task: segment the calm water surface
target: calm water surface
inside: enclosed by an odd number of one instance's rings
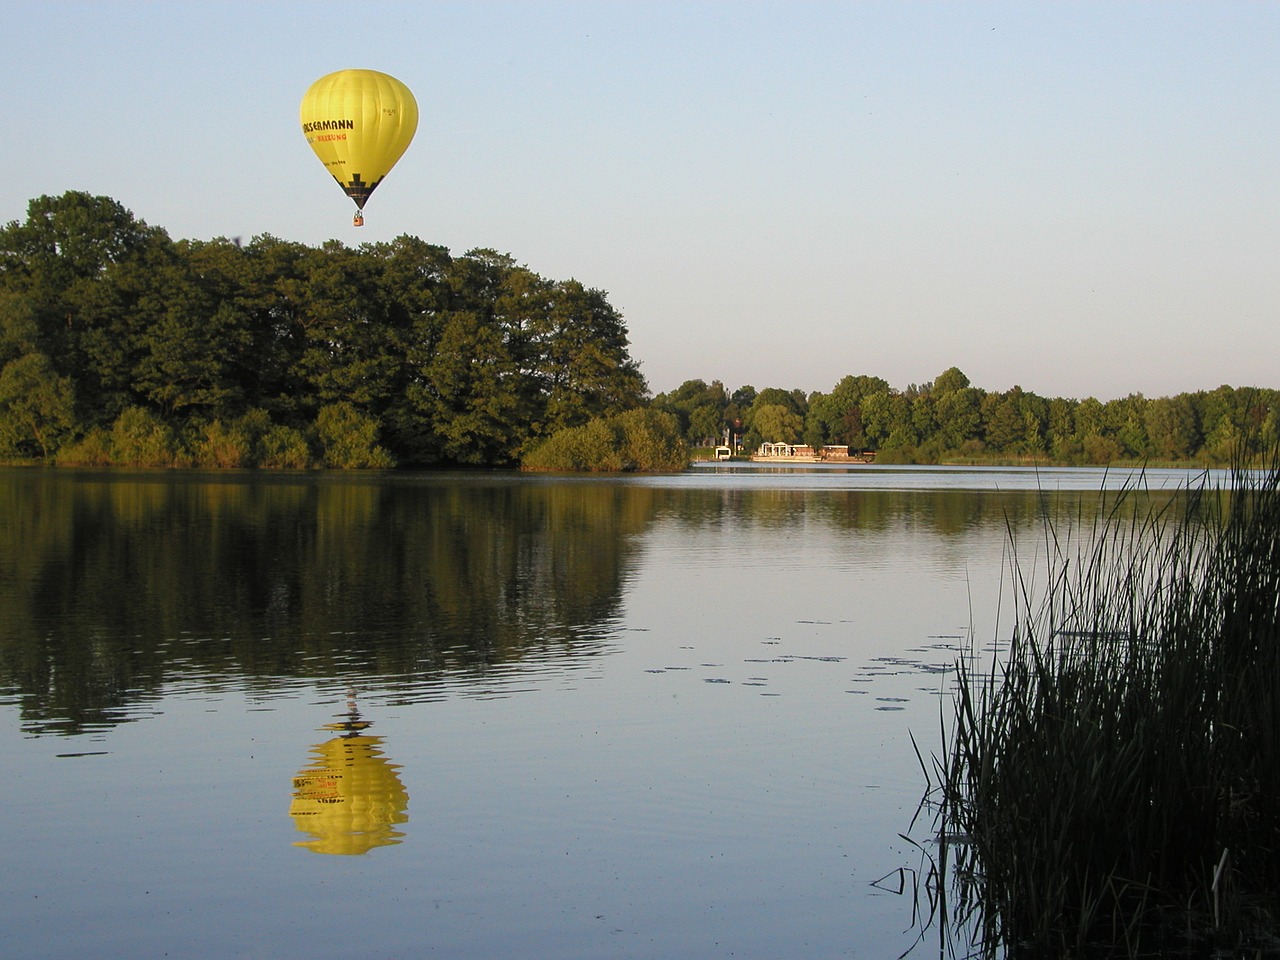
[[[1102,490],[1127,477],[1080,470],[821,469],[702,466],[680,475],[623,479],[464,475],[238,475],[0,471],[0,757],[6,823],[0,863],[4,957],[453,958],[896,957],[914,941],[910,900],[872,882],[920,859],[903,839],[923,788],[910,734],[928,751],[938,746],[947,670],[967,636],[997,637],[1001,573],[1012,528],[1022,559],[1035,560],[1045,511],[1063,523],[1089,523]],[[1172,492],[1187,475],[1152,473],[1146,486]]]

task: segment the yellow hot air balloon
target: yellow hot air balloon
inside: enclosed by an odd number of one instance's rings
[[[294,844],[322,854],[361,855],[375,847],[399,843],[403,834],[395,827],[407,821],[408,794],[396,773],[398,766],[388,761],[381,751],[381,737],[358,734],[335,738],[313,747],[311,764],[294,776],[290,814],[298,830],[312,837]]]
[[[357,227],[363,224],[363,208],[370,195],[403,154],[412,140],[418,125],[418,107],[410,90],[397,79],[375,70],[348,69],[326,75],[312,84],[300,103],[300,119],[302,130],[314,152],[358,208],[353,222]]]

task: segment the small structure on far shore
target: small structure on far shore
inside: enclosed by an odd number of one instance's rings
[[[851,454],[848,445],[824,445],[819,451],[806,444],[793,444],[778,442],[767,442],[761,444],[751,459],[755,461],[768,462],[824,462],[869,463],[875,460],[875,451],[864,451]]]

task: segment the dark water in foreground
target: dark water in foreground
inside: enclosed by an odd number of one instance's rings
[[[0,472],[0,758],[5,822],[0,852],[1,956],[280,958],[896,957],[914,940],[910,901],[871,882],[920,858],[903,839],[923,787],[910,733],[926,751],[938,747],[946,673],[970,627],[981,640],[997,635],[1000,575],[1011,528],[1027,562],[1040,550],[1042,509],[1064,522],[1089,523],[1103,486],[1122,479],[1087,471],[699,468],[675,477],[566,479],[504,475],[239,475]],[[1154,473],[1147,484],[1173,489],[1186,476]]]

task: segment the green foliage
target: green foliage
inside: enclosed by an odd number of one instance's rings
[[[322,407],[317,416],[316,431],[321,450],[322,463],[327,467],[343,469],[382,469],[394,466],[394,458],[377,442],[378,422],[360,411],[352,404],[344,401]]]
[[[205,426],[192,445],[194,465],[201,468],[242,468],[252,465],[252,442],[243,432],[219,420],[215,420]]]
[[[848,445],[851,449],[860,450],[869,446],[868,418],[888,412],[877,408],[877,402],[872,400],[870,413],[866,408],[871,397],[887,397],[890,388],[887,382],[878,377],[860,376],[846,376],[840,380],[830,394],[816,393],[809,400],[805,426],[805,441],[816,449],[825,444]]]
[[[669,413],[652,409],[637,409],[612,417],[595,419],[582,426],[563,429],[529,451],[521,461],[524,470],[555,472],[667,472],[683,470],[688,465],[689,455],[677,418]]]
[[[623,469],[648,472],[666,472],[682,470],[689,465],[688,446],[680,435],[678,422],[670,414],[650,409],[634,409],[618,415],[616,421],[622,432]]]
[[[960,387],[940,394],[934,407],[934,414],[938,423],[938,434],[942,446],[949,450],[959,450],[965,442],[979,437],[982,420],[980,407],[981,393],[978,389],[970,387]]]
[[[1150,451],[1153,456],[1166,460],[1177,460],[1189,458],[1201,446],[1200,427],[1195,410],[1189,398],[1183,395],[1178,397],[1163,397],[1148,401],[1144,411],[1144,424],[1148,437]]]
[[[494,250],[474,250],[460,257],[411,237],[351,249],[335,241],[314,249],[263,235],[245,245],[224,240],[174,242],[109,199],[75,192],[31,201],[26,220],[0,227],[0,371],[8,370],[9,401],[0,401],[0,454],[115,463],[306,466],[313,458],[303,435],[317,437],[323,463],[372,466],[401,463],[512,464],[525,449],[557,430],[643,406],[646,385],[629,353],[625,323],[603,293],[574,281],[549,281]],[[17,402],[14,385],[43,363],[40,376],[47,388]],[[134,435],[139,413],[144,410],[158,427],[144,438]],[[334,436],[335,424],[359,431],[347,441]],[[267,421],[240,422],[253,410]],[[104,448],[98,429],[113,437]]]
[[[623,437],[616,421],[608,419],[595,419],[579,427],[565,429],[556,433],[528,453],[521,464],[525,470],[568,472],[621,472],[624,468]]]
[[[965,389],[970,387],[970,380],[963,372],[953,366],[942,373],[933,382],[931,392],[939,396]]]
[[[685,381],[680,387],[668,394],[659,394],[653,401],[653,407],[672,413],[678,418],[686,440],[691,444],[713,446],[719,443],[726,429],[740,414],[737,407],[732,405],[728,394],[721,381],[713,381],[709,386],[703,379]]]
[[[10,361],[0,372],[0,455],[35,456],[45,459],[71,434],[75,425],[74,406],[74,388],[70,378],[58,375],[49,359],[41,353],[31,352]]]
[[[241,417],[228,421],[214,420],[199,427],[190,444],[195,465],[204,468],[245,468],[258,467],[302,469],[311,465],[310,447],[301,433],[291,428],[273,424],[265,410],[251,409]]]
[[[188,466],[188,458],[180,448],[173,429],[152,412],[142,407],[130,407],[121,413],[111,428],[110,435],[111,463],[118,465],[158,468]]]
[[[804,427],[804,420],[788,406],[781,404],[757,404],[752,407],[747,420],[748,426],[759,434],[768,442],[794,443],[799,441]]]
[[[752,401],[748,412],[767,405],[781,405],[802,418],[808,413],[808,398],[804,392],[798,388],[788,391],[778,388],[769,387],[762,390],[757,393]]]
[[[456,257],[446,249],[409,236],[350,248],[334,240],[315,248],[262,235],[249,242],[173,240],[110,199],[76,192],[31,200],[25,219],[0,227],[0,457],[68,462],[284,466],[298,468],[323,463],[512,465],[558,431],[645,407],[646,384],[629,352],[626,324],[601,290],[541,277],[504,254],[481,248]],[[1241,442],[1255,455],[1264,441],[1280,442],[1280,390],[1226,387],[1168,398],[1046,399],[1020,388],[988,393],[953,366],[928,383],[896,390],[878,376],[846,375],[827,393],[745,385],[730,391],[719,381],[693,379],[651,401],[654,408],[674,416],[685,443],[710,446],[728,431],[749,450],[766,441],[828,443],[875,451],[880,462],[933,462],[957,457],[1101,464],[1145,460],[1223,464]],[[344,444],[320,438],[320,410],[347,404],[366,418],[348,422],[374,433]],[[129,410],[146,411],[170,439],[115,438],[121,417]]]
[[[767,414],[762,431],[756,417],[767,404],[802,410],[794,392],[770,388],[759,393],[747,415],[746,445],[750,450],[765,440],[800,438],[812,445],[839,443],[876,452],[879,463],[929,463],[950,460],[1006,460],[1104,465],[1121,461],[1193,462],[1224,465],[1239,451],[1254,457],[1272,437],[1280,437],[1280,391],[1222,386],[1213,391],[1150,399],[1135,394],[1107,401],[1041,397],[1017,386],[999,393],[972,387],[964,373],[952,367],[932,382],[898,391],[876,377],[844,377],[829,394],[818,392],[809,397],[802,430],[781,429],[776,410]]]
[[[80,440],[62,446],[56,454],[55,463],[64,466],[109,466],[115,464],[110,429],[95,426]]]
[[[310,446],[303,434],[294,428],[281,425],[272,425],[259,436],[256,446],[256,465],[263,468],[274,469],[305,469],[312,465],[313,460]]]

